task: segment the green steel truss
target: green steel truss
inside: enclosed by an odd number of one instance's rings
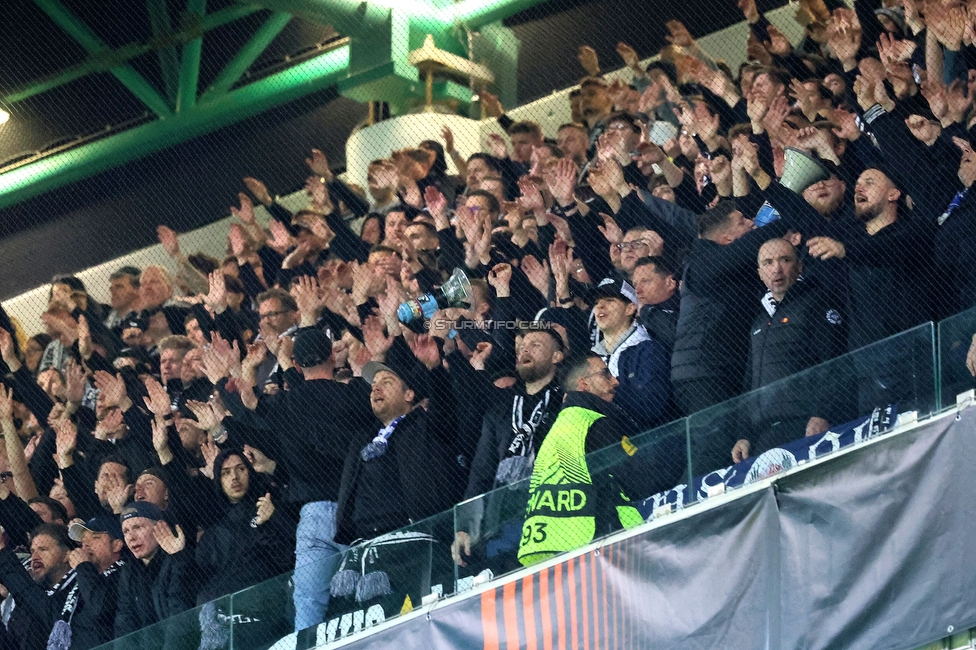
[[[16,128],[16,103],[94,73],[110,73],[158,118],[154,121],[82,145],[21,162],[0,175],[0,209],[79,180],[337,84],[341,95],[360,101],[384,101],[396,115],[405,112],[425,91],[417,70],[406,61],[409,51],[420,47],[429,33],[439,48],[467,57],[470,31],[479,33],[474,46],[475,59],[490,65],[497,77],[492,89],[508,107],[514,104],[519,40],[499,21],[546,0],[271,0],[255,0],[207,14],[204,0],[188,0],[179,27],[173,29],[165,0],[146,0],[153,39],[113,50],[58,0],[34,0],[35,4],[89,53],[87,61],[25,86],[0,93],[1,101],[14,114],[9,128]],[[258,81],[238,86],[243,75],[294,16],[333,27],[346,38],[318,55]],[[201,94],[198,86],[203,37],[207,31],[262,10],[270,10],[264,22]],[[158,90],[127,62],[152,51],[158,56],[164,87]],[[450,80],[436,83],[435,94],[463,108],[471,99],[467,89]]]

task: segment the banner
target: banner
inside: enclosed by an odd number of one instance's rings
[[[421,649],[548,650],[664,648],[815,649],[828,648],[909,650],[976,625],[976,555],[969,547],[976,536],[976,434],[976,408],[947,416],[778,480],[776,484],[716,505],[703,504],[699,512],[675,515],[674,522],[622,538],[529,574],[501,580],[488,590],[426,608],[400,619],[381,623],[369,634],[341,639],[324,647]],[[881,422],[895,413],[892,409],[877,411],[859,431],[882,431]]]
[[[646,520],[656,516],[666,515],[696,501],[704,500],[716,494],[761,480],[797,466],[804,461],[811,461],[843,448],[875,437],[891,430],[897,419],[897,405],[889,405],[883,408],[875,408],[871,415],[835,427],[822,434],[796,440],[730,466],[694,478],[691,486],[683,484],[656,494],[638,503],[637,507]]]

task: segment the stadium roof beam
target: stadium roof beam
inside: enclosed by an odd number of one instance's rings
[[[207,101],[230,90],[234,85],[291,20],[291,14],[280,12],[274,12],[233,58],[227,63],[203,95],[200,101]]]
[[[182,54],[177,97],[175,103],[175,111],[182,112],[193,107],[196,102],[202,47],[203,33],[201,29],[198,37],[184,44]],[[205,10],[205,0],[188,0],[186,17],[188,22],[192,24],[201,23]]]
[[[200,33],[212,30],[260,11],[259,7],[247,5],[235,5],[205,16],[200,24],[185,28],[179,31],[159,35],[144,43],[132,43],[118,49],[99,52],[82,63],[63,70],[53,75],[35,81],[13,90],[3,96],[2,101],[7,104],[12,104],[66,84],[90,74],[107,72],[129,60],[147,53],[182,44],[198,37]],[[178,83],[178,56],[176,61],[174,81]],[[173,98],[175,99],[176,88],[174,84]]]
[[[97,35],[72,12],[57,0],[34,0],[35,4],[43,10],[56,24],[76,41],[91,55],[101,55],[110,49]],[[169,116],[173,112],[169,104],[150,83],[128,64],[121,64],[111,69],[111,73],[134,95],[152,111],[161,117]]]
[[[172,115],[63,152],[41,158],[0,175],[0,209],[21,201],[196,137],[332,86],[345,76],[349,63],[350,48],[347,39],[337,42],[327,51],[303,62]]]
[[[179,86],[180,58],[175,44],[169,43],[158,49],[157,53],[167,96],[171,102],[175,103]],[[172,26],[166,0],[146,0],[147,12],[151,30],[154,39],[160,39],[173,32]]]

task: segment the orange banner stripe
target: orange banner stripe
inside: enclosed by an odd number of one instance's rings
[[[539,584],[541,620],[543,641],[543,650],[553,650],[553,641],[551,625],[550,602],[548,590],[549,588],[549,569],[542,571],[539,575]]]
[[[556,628],[558,643],[558,650],[566,650],[566,635],[565,620],[563,588],[562,580],[563,570],[563,564],[556,564],[554,574],[554,580],[557,622]]]
[[[537,644],[534,605],[533,582],[534,576],[529,576],[521,580],[523,601],[522,614],[524,623],[525,639],[525,646],[526,650],[537,650]]]
[[[601,628],[603,617],[605,611],[604,604],[601,597],[601,587],[598,576],[598,566],[600,562],[600,555],[592,554],[590,559],[593,600],[594,605],[593,614],[593,631],[594,647],[598,649],[602,647],[600,641],[602,635]],[[605,588],[603,592],[605,595]]]
[[[588,612],[589,608],[590,592],[588,588],[588,556],[584,555],[579,557],[580,583],[581,618],[582,626],[582,639],[583,643],[582,647],[587,649],[591,647],[589,643],[590,636],[589,633],[590,622]]]
[[[484,650],[500,650],[496,606],[496,590],[492,589],[482,593],[481,598],[482,623],[484,642]]]
[[[578,650],[580,647],[578,643],[577,596],[575,568],[576,558],[570,558],[567,564],[567,578],[569,593],[568,605],[570,609],[570,629],[571,649]]]

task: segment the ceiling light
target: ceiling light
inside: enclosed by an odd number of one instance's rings
[[[10,113],[4,110],[0,109],[0,125],[1,125],[7,122],[10,118]]]

